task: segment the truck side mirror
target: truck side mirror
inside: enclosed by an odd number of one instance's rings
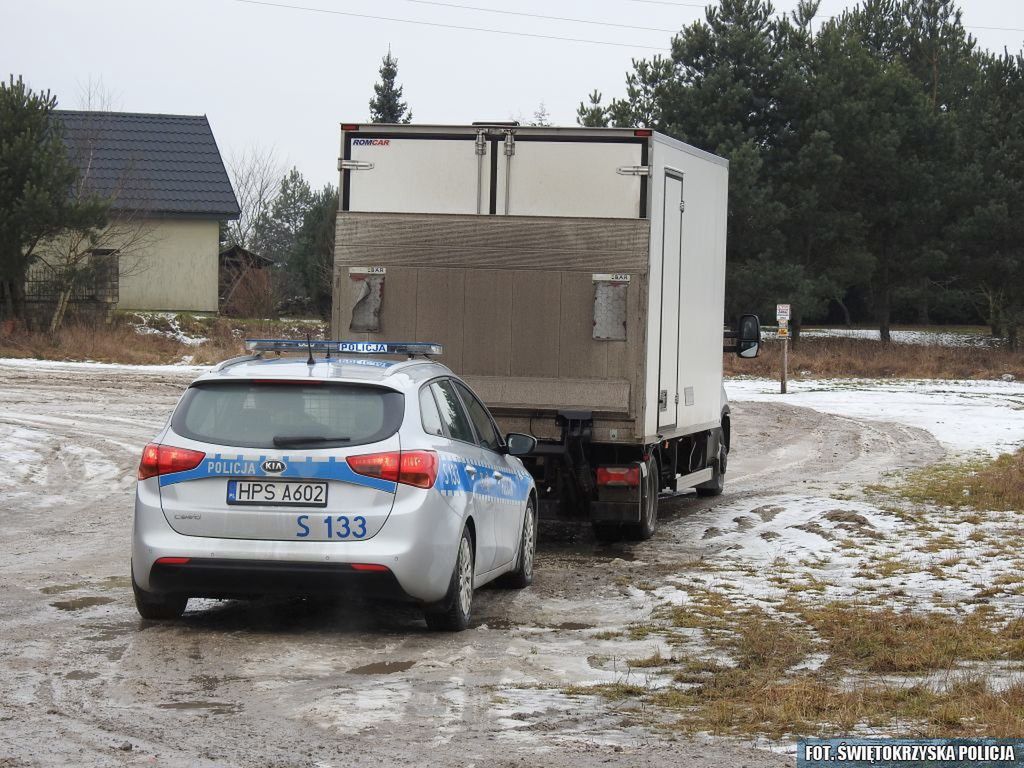
[[[530,435],[519,433],[509,433],[506,438],[506,451],[509,455],[516,456],[522,456],[531,453],[535,448],[537,444],[537,439]]]
[[[755,358],[759,352],[761,335],[759,319],[756,315],[749,314],[741,316],[737,326],[736,335],[737,340],[735,350],[737,355],[742,358]]]

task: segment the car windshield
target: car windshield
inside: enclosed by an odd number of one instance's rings
[[[231,381],[227,382],[203,382],[190,387],[172,417],[171,426],[177,434],[194,440],[228,446],[262,448],[317,447],[349,446],[377,442],[393,435],[401,425],[404,412],[404,396],[399,392],[375,386],[326,382],[296,382]]]

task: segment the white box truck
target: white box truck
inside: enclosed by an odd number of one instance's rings
[[[729,409],[722,386],[728,163],[723,159],[647,129],[526,127],[513,123],[453,125],[342,124],[340,198],[335,247],[332,328],[335,339],[433,341],[444,345],[443,361],[480,393],[504,431],[531,432],[540,442],[526,462],[537,481],[541,517],[590,520],[600,539],[648,538],[656,526],[659,491],[694,487],[701,495],[721,493],[730,443]],[[756,316],[742,317],[726,349],[749,358],[757,354],[759,330]]]

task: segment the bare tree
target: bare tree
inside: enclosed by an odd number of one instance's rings
[[[280,182],[285,170],[272,149],[254,145],[240,153],[231,153],[227,164],[228,170],[240,209],[240,217],[227,223],[227,239],[229,244],[251,249],[254,244],[257,228],[262,219],[268,214],[280,188]]]
[[[541,101],[537,109],[534,113],[533,120],[529,123],[532,126],[548,127],[552,125],[550,114],[547,109],[544,101]]]

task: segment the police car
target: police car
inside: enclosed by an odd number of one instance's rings
[[[470,622],[474,588],[499,577],[509,586],[522,589],[532,581],[537,528],[535,484],[518,457],[535,449],[536,439],[522,434],[501,435],[486,407],[464,382],[427,356],[443,352],[437,344],[269,340],[246,340],[252,354],[224,362],[189,385],[165,426],[144,450],[138,473],[132,552],[132,580],[138,612],[148,620],[180,617],[190,597],[239,598],[270,594],[347,594],[402,596],[420,603],[430,628],[459,631]]]

